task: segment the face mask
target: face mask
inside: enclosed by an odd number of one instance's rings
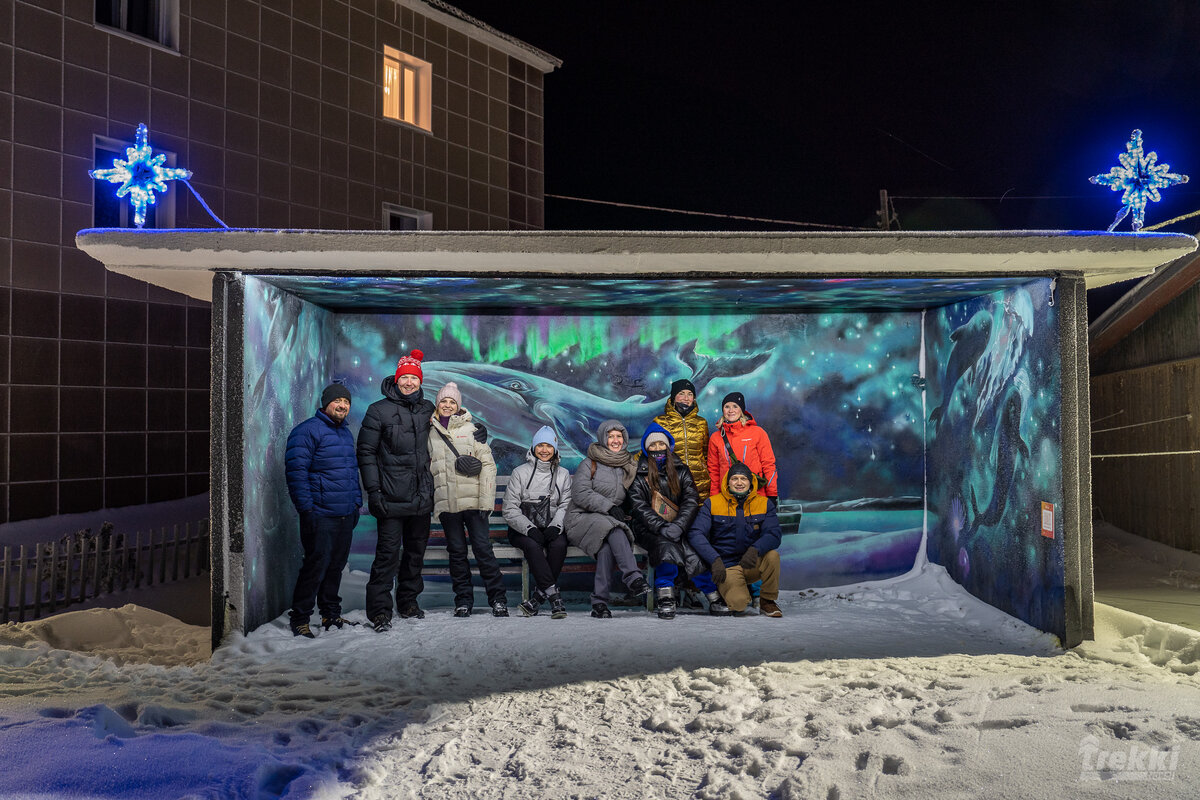
[[[687,415],[693,407],[693,404],[687,404],[676,402],[674,405],[678,412],[682,415]]]
[[[660,468],[664,467],[667,459],[667,452],[663,451],[649,453],[659,469]]]

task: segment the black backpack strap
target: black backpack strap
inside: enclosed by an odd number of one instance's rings
[[[734,464],[740,463],[733,450],[728,439],[723,424],[720,430],[720,434],[724,442],[728,454],[731,460],[731,465]]]
[[[450,438],[438,428],[433,428],[445,442],[457,460],[460,456],[460,455]]]

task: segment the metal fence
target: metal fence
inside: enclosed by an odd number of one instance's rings
[[[89,530],[67,535],[54,542],[30,545],[4,546],[0,563],[0,623],[34,619],[101,595],[186,579],[209,571],[209,523],[207,519],[132,534],[116,533],[107,522],[95,536]]]

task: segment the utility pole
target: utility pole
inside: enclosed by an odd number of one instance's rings
[[[882,188],[879,192],[880,207],[877,212],[878,222],[878,226],[881,230],[886,231],[890,230],[891,214],[887,190]]]

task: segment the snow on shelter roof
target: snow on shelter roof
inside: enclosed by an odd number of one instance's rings
[[[785,276],[823,278],[842,276],[919,278],[1068,275],[1085,277],[1088,289],[1149,274],[1157,267],[1196,250],[1198,240],[1185,234],[1070,231],[801,233],[783,232],[674,232],[518,231],[512,232],[342,231],[242,229],[87,229],[77,233],[77,246],[113,271],[202,300],[211,300],[213,271],[254,273],[351,275],[355,274],[598,277],[623,278],[729,276]]]

